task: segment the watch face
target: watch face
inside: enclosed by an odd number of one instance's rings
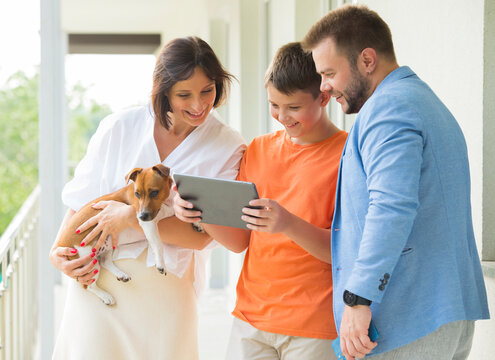
[[[352,293],[346,290],[345,292],[344,290],[344,303],[351,306],[355,304],[356,297],[355,294]]]

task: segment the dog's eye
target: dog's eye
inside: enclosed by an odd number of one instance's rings
[[[152,198],[156,197],[158,195],[159,191],[155,190],[150,192],[149,197]]]
[[[140,194],[137,192],[135,192],[135,194],[136,198],[140,199]]]

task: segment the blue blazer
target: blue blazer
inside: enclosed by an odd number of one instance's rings
[[[483,319],[489,318],[486,292],[472,226],[470,198],[470,179],[467,150],[462,132],[454,117],[428,86],[409,67],[400,67],[388,75],[379,85],[361,109],[349,134],[341,161],[334,218],[332,228],[332,260],[335,322],[339,331],[344,307],[342,296],[345,289],[372,301],[372,316],[379,333],[378,345],[371,354],[379,354],[407,344],[434,331],[441,326],[452,321]]]

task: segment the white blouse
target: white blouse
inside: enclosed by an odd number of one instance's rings
[[[154,115],[150,105],[130,109],[110,115],[101,121],[97,130],[90,140],[86,154],[77,167],[73,179],[66,184],[62,193],[62,199],[65,205],[76,211],[94,199],[125,186],[125,175],[135,167],[151,167],[161,162],[154,138]],[[205,122],[192,131],[168,156],[162,163],[171,169],[171,174],[176,172],[195,175],[228,179],[236,179],[241,159],[246,147],[245,142],[241,135],[220,121],[216,112],[212,110]],[[198,296],[205,283],[205,265],[214,242],[202,250],[192,250],[173,245],[164,244],[164,258],[166,270],[182,278],[194,254],[195,264],[195,277],[194,286]],[[119,242],[112,259],[137,258],[148,245],[142,233],[138,230],[128,228],[119,235]],[[154,266],[153,252],[148,252],[147,265]]]

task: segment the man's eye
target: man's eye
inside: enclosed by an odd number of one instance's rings
[[[149,197],[152,198],[156,197],[158,195],[159,191],[155,190],[150,192]]]
[[[135,192],[135,194],[136,198],[140,199],[140,194],[137,192]]]

